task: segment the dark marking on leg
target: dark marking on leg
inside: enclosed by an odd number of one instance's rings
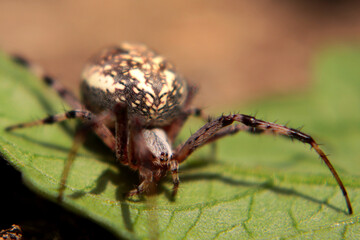
[[[74,110],[66,112],[66,117],[70,119],[77,117],[76,116],[76,112],[77,111]]]
[[[180,181],[179,180],[178,172],[179,166],[178,162],[174,159],[173,159],[169,162],[168,167],[169,171],[170,170],[172,175],[173,185],[172,195],[174,198],[177,193]]]
[[[17,55],[13,55],[12,58],[13,61],[20,65],[24,67],[28,67],[27,68],[30,66],[29,61],[21,56]]]
[[[32,121],[34,122],[23,123],[7,127],[5,131],[10,131],[21,128],[31,127],[46,124],[52,124],[60,122],[69,119],[73,119],[78,118],[84,120],[89,120],[94,116],[90,111],[84,110],[72,110],[70,111],[50,116],[40,120]]]
[[[230,114],[229,116],[222,116],[212,121],[207,123],[202,127],[195,133],[185,142],[177,153],[176,153],[174,158],[180,163],[186,159],[193,151],[199,147],[200,147],[207,143],[210,138],[218,131],[223,128],[233,123],[234,119],[233,119]]]
[[[44,81],[47,85],[52,86],[54,83],[54,79],[51,77],[47,75],[44,75],[43,78]]]
[[[50,116],[48,117],[44,119],[43,118],[43,123],[46,124],[53,124],[56,120],[56,116]]]

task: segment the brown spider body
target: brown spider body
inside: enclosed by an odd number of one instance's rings
[[[97,55],[92,58],[90,62],[85,68],[82,75],[81,92],[82,98],[86,108],[95,113],[99,113],[113,110],[117,104],[126,107],[128,121],[136,121],[141,129],[142,139],[151,153],[148,157],[144,157],[148,162],[148,166],[154,174],[154,181],[159,181],[166,173],[167,169],[166,162],[172,155],[171,142],[167,136],[166,132],[161,128],[168,125],[177,117],[181,114],[187,96],[188,90],[185,79],[175,72],[173,65],[166,61],[163,57],[158,55],[143,45],[123,43],[119,46],[105,49]],[[122,164],[130,166],[134,171],[139,169],[139,159],[134,158],[130,161],[123,158],[124,151],[119,156]],[[115,123],[111,121],[106,125],[114,129]]]
[[[190,115],[200,116],[204,117],[199,109],[191,107],[191,102],[197,90],[184,80],[165,59],[143,45],[126,43],[119,46],[106,49],[92,59],[83,72],[81,88],[83,102],[81,102],[59,82],[45,74],[41,76],[46,83],[56,90],[59,94],[74,110],[48,117],[37,121],[10,126],[6,130],[10,130],[44,124],[51,124],[69,119],[79,118],[84,122],[84,127],[76,132],[74,142],[62,174],[59,197],[62,197],[68,175],[80,144],[85,140],[85,134],[91,128],[105,144],[110,149],[115,152],[117,162],[124,164],[139,172],[140,180],[139,186],[128,193],[130,196],[150,191],[154,185],[169,172],[172,176],[174,196],[177,192],[179,184],[178,170],[181,163],[198,148],[204,145],[240,131],[245,131],[256,134],[263,133],[285,136],[289,138],[298,140],[311,146],[326,164],[336,180],[345,198],[349,213],[352,214],[352,207],[346,190],[338,174],[323,151],[311,136],[300,131],[282,125],[260,120],[246,114],[232,114],[211,120],[189,137],[187,141],[174,149],[172,144],[182,126]],[[14,58],[18,63],[31,67],[28,62],[21,58]]]

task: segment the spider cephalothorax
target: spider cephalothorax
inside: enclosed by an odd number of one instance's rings
[[[117,161],[139,172],[141,182],[138,187],[129,192],[128,196],[140,194],[149,190],[153,184],[158,182],[167,172],[171,173],[173,181],[173,196],[177,193],[179,182],[178,171],[179,165],[197,148],[226,136],[241,131],[247,131],[251,133],[267,133],[286,136],[308,144],[316,151],[328,167],[339,185],[345,198],[349,212],[352,213],[352,207],[346,190],[340,178],[327,157],[312,137],[298,130],[270,122],[266,122],[244,114],[236,114],[224,115],[209,121],[189,138],[185,143],[173,149],[172,143],[189,115],[201,116],[205,118],[200,109],[191,107],[191,102],[195,92],[195,88],[188,84],[163,57],[150,50],[145,45],[124,43],[118,46],[106,49],[92,59],[85,69],[82,75],[83,80],[81,86],[83,102],[81,102],[70,92],[63,87],[61,83],[46,75],[42,76],[46,83],[54,88],[59,94],[74,110],[48,117],[38,121],[10,126],[7,130],[44,124],[50,124],[72,118],[80,118],[85,122],[84,127],[76,132],[74,143],[62,176],[59,196],[62,196],[68,174],[80,143],[84,140],[87,130],[92,129],[115,154]],[[31,67],[23,58],[14,58],[17,62]]]

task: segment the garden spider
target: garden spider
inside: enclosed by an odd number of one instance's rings
[[[173,187],[172,195],[176,195],[179,185],[178,169],[180,164],[197,148],[226,136],[242,131],[247,131],[251,133],[270,133],[276,135],[282,135],[308,144],[315,150],[331,171],[342,191],[350,215],[353,211],[347,192],[339,176],[327,157],[312,137],[298,130],[277,124],[260,120],[252,116],[241,114],[224,115],[209,121],[189,138],[185,143],[173,149],[172,144],[187,118],[191,115],[204,117],[201,110],[190,105],[196,92],[196,88],[188,84],[184,78],[175,72],[173,65],[144,45],[125,43],[118,46],[107,48],[93,58],[83,71],[81,87],[82,103],[59,82],[46,75],[42,76],[43,80],[57,91],[58,93],[74,110],[51,116],[37,121],[10,126],[6,129],[10,130],[44,124],[51,124],[69,119],[80,118],[84,123],[83,128],[77,130],[72,148],[62,174],[59,197],[62,197],[66,181],[70,168],[80,144],[84,141],[87,130],[92,129],[115,154],[117,162],[127,166],[139,172],[140,182],[139,186],[129,192],[128,197],[150,191],[152,185],[157,183],[170,171],[172,175]],[[27,61],[19,57],[14,59],[20,64],[31,67]],[[241,124],[232,125],[235,121]]]

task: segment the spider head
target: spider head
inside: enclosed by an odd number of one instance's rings
[[[162,129],[155,128],[153,129],[147,129],[143,130],[143,134],[147,148],[149,149],[153,156],[155,160],[154,162],[155,164],[164,165],[170,160],[171,160],[173,152],[172,151],[171,144],[164,130]]]

